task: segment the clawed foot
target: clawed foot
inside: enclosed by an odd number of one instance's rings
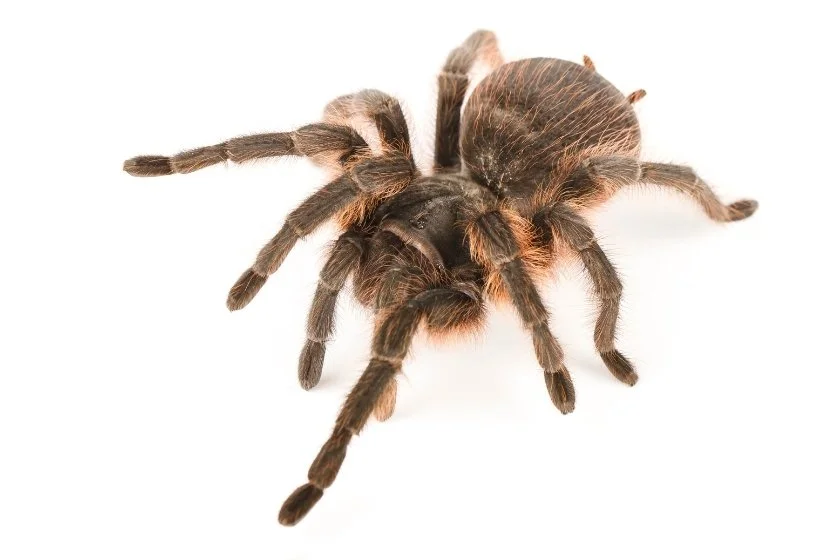
[[[574,410],[575,404],[575,393],[573,384],[568,371],[564,369],[554,372],[545,371],[544,374],[546,386],[553,404],[564,414],[570,413]]]
[[[299,358],[298,377],[301,387],[306,390],[309,390],[316,386],[320,379],[323,367],[326,347],[324,343],[319,341],[307,340],[302,351]]]
[[[248,269],[243,273],[230,290],[227,301],[227,306],[230,311],[235,311],[243,308],[251,301],[266,282],[266,277],[257,273],[252,269]]]
[[[638,376],[635,372],[634,368],[630,361],[622,354],[616,350],[611,350],[600,354],[605,364],[612,374],[619,380],[627,385],[632,386],[638,381]]]
[[[124,171],[131,175],[141,177],[147,177],[169,175],[174,173],[170,163],[170,158],[165,156],[152,155],[150,156],[140,156],[126,160],[123,166]]]
[[[757,209],[759,205],[758,201],[746,199],[744,200],[740,200],[728,205],[729,217],[729,221],[740,221],[753,215]]]

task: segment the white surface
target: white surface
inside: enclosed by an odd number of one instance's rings
[[[378,9],[347,3],[337,12],[316,2],[174,6],[169,2],[31,7],[4,15],[3,200],[0,211],[4,267],[0,404],[0,555],[4,558],[275,558],[838,558],[838,483],[837,243],[837,148],[836,29],[820,2],[799,2],[786,9],[706,1],[691,7],[647,2],[517,3],[474,10],[456,6]],[[330,429],[343,396],[365,366],[369,332],[367,314],[344,298],[321,384],[308,394],[297,387],[296,364],[327,231],[298,246],[248,309],[231,315],[224,306],[227,290],[296,203],[320,184],[322,174],[304,160],[223,166],[184,176],[140,180],[121,173],[123,159],[141,153],[172,153],[245,133],[289,129],[317,119],[330,98],[367,86],[397,94],[412,117],[417,151],[428,165],[433,127],[435,76],[448,51],[479,26],[496,30],[507,59],[537,56],[595,60],[599,71],[627,93],[643,86],[649,94],[638,106],[647,158],[691,164],[728,200],[755,198],[762,204],[755,218],[725,227],[711,224],[690,201],[665,192],[628,192],[611,201],[594,222],[626,285],[619,347],[634,360],[642,380],[631,390],[611,378],[591,345],[592,312],[578,268],[563,269],[545,292],[577,386],[577,411],[564,418],[551,405],[527,337],[510,311],[493,312],[483,339],[438,348],[419,341],[401,379],[396,415],[355,438],[338,480],[308,517],[292,530],[276,524],[276,509],[299,483]]]

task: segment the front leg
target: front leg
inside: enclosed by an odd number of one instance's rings
[[[308,482],[294,491],[282,505],[278,518],[280,523],[287,526],[295,524],[303,518],[322,497],[325,489],[333,484],[343,463],[352,438],[360,433],[372,415],[383,420],[393,412],[393,402],[396,396],[396,376],[400,371],[414,336],[424,320],[432,324],[440,324],[436,316],[443,313],[451,317],[452,305],[469,308],[480,304],[468,294],[454,287],[427,288],[409,299],[378,313],[371,348],[371,358],[367,368],[346,398],[337,418],[332,432],[313,462],[307,474]]]
[[[350,275],[358,269],[361,257],[367,240],[357,232],[351,231],[341,235],[333,247],[327,261],[320,272],[317,289],[312,301],[307,323],[307,339],[299,357],[298,378],[301,386],[308,391],[318,383],[321,376],[327,344],[333,333],[335,320],[335,309],[338,296]]]
[[[239,163],[258,159],[288,156],[305,156],[324,166],[339,168],[345,161],[362,158],[369,155],[368,145],[354,130],[346,126],[327,123],[316,123],[304,126],[294,131],[259,134],[233,138],[217,144],[184,151],[172,156],[156,155],[141,155],[125,161],[122,169],[131,175],[145,177],[190,173],[214,165],[228,161]]]
[[[348,172],[343,174],[323,187],[305,200],[289,214],[282,228],[260,251],[253,265],[243,273],[230,290],[227,302],[228,308],[232,311],[245,307],[256,295],[270,276],[279,268],[297,241],[312,233],[325,222],[367,197],[382,199],[394,195],[410,183],[415,172],[412,162],[399,153],[388,153],[361,162]]]
[[[537,289],[520,256],[520,248],[510,226],[498,210],[478,213],[469,219],[467,233],[471,252],[477,261],[495,274],[500,276],[508,295],[524,324],[531,334],[536,356],[543,369],[546,386],[553,404],[564,414],[573,412],[575,403],[575,393],[570,375],[564,363],[563,350],[548,326],[549,316]]]
[[[570,249],[579,256],[592,281],[592,289],[599,302],[599,314],[596,321],[594,338],[596,347],[606,366],[617,379],[631,386],[639,379],[630,361],[615,348],[616,329],[619,313],[622,284],[615,269],[597,242],[593,232],[583,217],[560,203],[555,203],[537,212],[533,220],[537,229],[547,235],[554,245]]]

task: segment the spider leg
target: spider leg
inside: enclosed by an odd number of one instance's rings
[[[324,490],[333,483],[344,460],[348,446],[353,436],[359,433],[378,407],[386,408],[382,403],[391,399],[389,394],[394,388],[394,378],[400,369],[413,337],[420,325],[422,319],[429,316],[433,309],[451,298],[470,299],[463,292],[450,288],[432,288],[424,291],[381,315],[374,333],[372,347],[372,357],[366,369],[347,397],[339,413],[332,433],[313,462],[308,473],[309,482],[301,486],[290,495],[281,507],[278,518],[282,525],[293,525],[306,515],[322,496]]]
[[[413,297],[417,292],[442,283],[468,295],[466,299],[456,292],[439,296],[434,306],[429,308],[425,318],[426,331],[432,336],[441,338],[455,334],[468,334],[477,330],[483,322],[484,310],[480,287],[476,284],[482,273],[475,264],[463,265],[449,271],[446,279],[437,278],[418,265],[416,250],[405,246],[404,242],[392,232],[381,230],[371,238],[359,271],[356,275],[356,297],[373,308],[378,315]],[[396,399],[397,383],[395,378],[387,391],[383,394],[374,410],[374,416],[379,420],[385,420],[392,414]]]
[[[720,200],[707,183],[690,168],[686,166],[649,162],[641,162],[632,157],[614,156],[591,157],[573,174],[572,179],[576,190],[585,193],[579,202],[586,206],[588,196],[599,198],[610,196],[623,187],[640,183],[646,183],[669,187],[689,196],[699,204],[710,219],[719,222],[726,222],[742,220],[752,215],[758,207],[758,202],[754,200],[739,200],[727,205]]]
[[[299,357],[298,376],[299,382],[304,389],[308,390],[314,387],[320,379],[322,371],[327,342],[332,335],[334,327],[335,307],[338,296],[348,277],[357,270],[366,241],[358,232],[350,231],[340,236],[331,250],[330,255],[319,275],[318,286],[311,305],[307,325],[307,339]]]
[[[392,308],[400,298],[405,287],[405,277],[411,273],[411,265],[394,253],[386,252],[383,258],[387,261],[387,267],[383,274],[375,274],[371,276],[378,282],[378,288],[375,299],[374,308],[378,312]],[[398,382],[395,376],[390,381],[377,400],[373,410],[373,415],[378,421],[383,422],[390,418],[395,410],[398,387]],[[390,236],[394,235],[387,232],[382,232],[377,237]]]
[[[476,260],[501,277],[510,299],[526,327],[531,333],[537,359],[544,371],[545,382],[553,404],[564,414],[572,412],[574,408],[575,394],[571,378],[563,360],[563,350],[548,326],[549,316],[535,285],[520,257],[520,249],[511,228],[498,210],[472,216],[467,225],[467,233],[471,252]]]
[[[364,130],[369,125],[373,125],[377,137],[384,148],[402,152],[413,164],[413,159],[408,126],[400,104],[394,97],[375,89],[366,89],[352,94],[338,97],[327,105],[324,110],[324,120],[328,122],[345,125]]]
[[[449,336],[475,332],[483,323],[485,309],[482,301],[480,288],[472,281],[453,282],[452,290],[438,292],[433,303],[428,306],[425,313],[425,327],[430,336],[443,338]],[[380,421],[385,421],[393,414],[395,406],[398,386],[397,379],[394,377],[375,405],[373,412],[374,417]]]
[[[501,65],[503,60],[498,48],[495,35],[489,31],[479,30],[470,35],[462,44],[451,51],[438,77],[439,90],[437,108],[434,165],[436,169],[458,171],[460,167],[460,151],[459,147],[461,110],[469,83],[469,73],[478,59],[483,59],[493,70]]]
[[[616,378],[629,385],[634,385],[638,378],[631,363],[622,353],[615,349],[616,324],[618,320],[622,285],[615,269],[597,242],[593,232],[583,217],[577,214],[563,204],[553,204],[538,211],[534,217],[534,222],[540,230],[548,231],[554,243],[568,247],[578,255],[591,278],[593,291],[599,301],[599,313],[595,326],[594,340],[601,357],[607,367]]]
[[[321,164],[341,164],[353,157],[358,157],[368,152],[368,145],[356,131],[349,127],[331,123],[316,123],[304,126],[292,132],[269,133],[237,137],[217,144],[181,152],[173,156],[151,155],[138,156],[125,161],[123,168],[127,173],[136,176],[157,176],[178,173],[190,173],[209,166],[227,161],[238,163],[262,158],[288,156],[307,156]]]
[[[326,221],[362,197],[369,196],[385,197],[398,192],[410,182],[414,175],[414,166],[400,153],[389,153],[365,160],[326,185],[309,197],[288,215],[283,227],[260,251],[253,266],[245,271],[230,290],[227,305],[230,310],[238,310],[248,304],[264,284],[268,277],[277,270],[297,241],[311,233]]]

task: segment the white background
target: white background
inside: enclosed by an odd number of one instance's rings
[[[836,20],[816,2],[798,2],[784,8],[733,2],[564,2],[418,6],[270,2],[264,5],[143,1],[97,5],[75,2],[6,8],[2,20],[2,202],[0,206],[3,293],[0,404],[0,556],[7,558],[163,559],[216,558],[838,558],[838,488],[837,233],[837,155]],[[645,88],[649,96],[638,105],[647,159],[692,164],[727,201],[756,197],[762,205],[753,219],[724,227],[711,223],[690,201],[662,191],[622,192],[593,221],[625,284],[619,347],[633,359],[642,379],[632,390],[612,379],[591,343],[593,310],[579,266],[564,266],[543,290],[578,390],[577,411],[564,418],[550,403],[527,337],[510,310],[494,310],[482,338],[441,347],[418,339],[401,380],[396,414],[388,423],[373,423],[354,441],[338,480],[308,517],[293,529],[276,524],[277,507],[304,478],[342,400],[367,360],[370,316],[345,297],[320,386],[307,394],[297,386],[296,369],[307,310],[330,230],[300,244],[247,310],[231,314],[224,306],[227,290],[294,206],[324,180],[321,172],[304,160],[215,167],[190,175],[138,180],[121,172],[122,160],[140,153],[171,153],[251,132],[287,130],[318,119],[323,105],[337,95],[372,86],[395,94],[412,118],[416,152],[427,166],[432,140],[436,73],[450,49],[479,27],[494,29],[507,59],[547,55],[579,61],[584,53],[624,92]]]

